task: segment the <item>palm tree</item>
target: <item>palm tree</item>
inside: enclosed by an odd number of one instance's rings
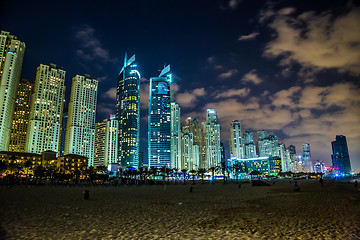
[[[186,175],[187,169],[182,169],[181,171],[183,174],[184,179],[184,183],[183,183],[185,186],[186,182]]]
[[[175,184],[177,184],[177,177],[178,169],[177,168],[173,168],[173,173],[175,176]]]
[[[193,170],[190,170],[191,175],[192,173],[192,183],[194,186],[195,183],[194,178],[197,172],[196,170],[192,169]]]
[[[204,184],[204,174],[206,173],[206,169],[204,168],[199,168],[198,170],[198,174],[201,175],[202,180],[202,184]]]
[[[153,166],[151,166],[149,170],[149,175],[153,175],[153,179],[156,184],[156,178],[155,180],[157,173],[157,168]]]
[[[215,182],[215,171],[218,171],[219,167],[210,167],[209,170],[210,171],[212,172],[212,182],[210,182],[214,184]]]
[[[238,174],[240,167],[240,163],[236,163],[233,167],[234,173],[236,177],[236,183],[238,183]]]
[[[7,167],[7,163],[4,161],[0,161],[0,173],[1,173],[5,170],[6,170],[8,166]]]

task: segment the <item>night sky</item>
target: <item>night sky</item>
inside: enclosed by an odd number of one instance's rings
[[[264,129],[277,135],[287,146],[291,144],[296,146],[298,154],[302,154],[302,143],[306,141],[310,143],[313,161],[322,159],[327,165],[331,164],[331,143],[339,133],[347,137],[353,171],[360,168],[360,8],[358,2],[348,1],[281,1],[217,0],[71,1],[4,1],[0,3],[0,29],[15,35],[27,45],[23,64],[22,77],[34,82],[36,70],[40,63],[54,63],[66,70],[67,102],[70,97],[71,79],[77,74],[86,73],[99,80],[99,89],[97,111],[97,123],[115,112],[115,100],[117,76],[122,66],[125,51],[130,56],[134,53],[142,76],[141,95],[141,150],[147,152],[147,115],[149,78],[157,76],[165,64],[170,64],[175,78],[172,87],[172,99],[178,103],[182,110],[182,120],[192,115],[203,122],[207,108],[213,108],[218,112],[221,128],[221,139],[225,143],[227,157],[229,153],[228,144],[230,120],[241,120],[243,132],[247,129],[259,130]]]

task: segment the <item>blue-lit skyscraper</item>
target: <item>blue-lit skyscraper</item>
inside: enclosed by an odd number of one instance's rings
[[[149,110],[148,133],[148,161],[149,167],[155,167],[159,168],[165,166],[170,168],[171,167],[171,94],[170,90],[171,80],[170,65],[169,65],[163,69],[158,77],[150,78],[149,95]]]
[[[331,143],[332,145],[332,152],[333,150],[332,158],[332,162],[334,167],[338,168],[341,173],[350,174],[351,170],[350,159],[347,144],[346,137],[342,135],[336,135],[336,140]]]
[[[118,155],[119,161],[123,167],[127,167],[138,168],[139,164],[139,135],[140,103],[140,74],[137,69],[137,66],[135,62],[135,54],[128,60],[126,54],[125,55],[124,65],[121,70],[118,77],[116,115],[119,125],[119,142]]]

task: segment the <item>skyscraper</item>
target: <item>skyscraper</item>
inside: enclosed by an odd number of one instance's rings
[[[292,171],[290,155],[290,151],[287,149],[286,148],[284,143],[279,143],[279,152],[281,160],[281,171],[284,172]]]
[[[25,49],[25,43],[18,40],[16,36],[10,35],[10,33],[5,31],[1,31],[0,36],[0,100],[1,104],[0,113],[0,151],[8,151],[9,147],[13,116],[14,116],[15,101],[22,67],[23,57]]]
[[[270,140],[269,140],[267,135],[267,131],[263,130],[261,130],[257,132],[258,136],[258,147],[259,151],[258,152],[260,157],[271,157],[272,155],[271,145]]]
[[[63,114],[61,126],[61,130],[60,143],[59,156],[64,156],[65,148],[66,129],[67,124],[68,114],[67,109],[63,111]]]
[[[169,65],[163,69],[158,77],[150,78],[149,95],[149,110],[148,133],[148,161],[149,167],[166,167],[171,168],[171,153],[170,149],[171,147],[171,94],[170,90],[171,80],[170,65]]]
[[[303,144],[303,154],[302,158],[303,164],[303,168],[304,172],[311,172],[312,170],[311,157],[310,146],[311,145],[307,142]]]
[[[245,157],[244,144],[241,132],[241,126],[239,121],[237,120],[233,120],[230,124],[230,142],[229,140],[230,148],[230,157],[235,157],[238,159],[242,159]]]
[[[109,164],[118,162],[118,122],[116,116],[112,115],[109,119],[106,119],[102,122],[96,123],[95,130],[95,138],[94,159],[94,166],[106,166]]]
[[[183,126],[182,130],[184,133],[187,129],[188,130],[193,134],[193,139],[194,145],[197,145],[199,149],[199,168],[203,168],[206,166],[204,165],[205,159],[205,153],[206,155],[205,146],[205,142],[204,144],[205,139],[203,136],[203,132],[201,127],[197,119],[192,117],[188,117],[185,121],[185,125]]]
[[[179,105],[172,101],[171,106],[171,167],[174,168],[179,169],[181,164],[181,140],[180,121],[181,121],[180,116],[180,109]]]
[[[332,156],[332,163],[334,167],[338,168],[341,173],[350,174],[351,172],[351,167],[349,154],[347,144],[346,137],[342,135],[336,135],[336,140],[331,143],[332,145],[332,149],[333,153]]]
[[[125,53],[124,65],[121,70],[118,77],[116,104],[116,116],[119,125],[118,142],[119,145],[118,150],[119,150],[118,155],[119,161],[123,167],[139,168],[139,145],[140,111],[140,81],[141,77],[139,72],[137,69],[137,65],[135,61],[135,54],[128,60]]]
[[[181,163],[179,167],[179,170],[184,169],[190,170],[194,169],[193,156],[194,158],[193,148],[194,144],[193,139],[194,141],[193,134],[189,130],[185,130],[181,135]]]
[[[218,121],[218,117],[216,111],[213,109],[207,109],[206,121],[204,123],[205,134],[206,148],[206,155],[205,166],[208,170],[208,168],[220,166],[221,162],[221,155],[220,134],[220,126]]]
[[[44,65],[46,64],[41,64],[37,69],[34,91],[31,102],[30,119],[28,126],[28,130],[26,142],[26,152],[35,153],[39,154],[47,150],[58,152],[59,148],[60,133],[65,89],[64,83],[65,79],[65,71],[59,68],[54,64]]]
[[[30,82],[25,79],[21,79],[18,87],[17,94],[15,102],[15,106],[10,138],[9,151],[20,152],[24,152],[28,125],[30,113],[30,107],[31,97],[33,90],[34,84]]]
[[[253,136],[253,132],[250,130],[246,130],[244,135],[245,143],[245,158],[254,158],[258,157],[256,153],[256,147],[254,143]]]
[[[72,84],[71,95],[69,104],[67,125],[66,128],[65,147],[64,154],[74,154],[84,156],[88,158],[88,166],[93,166],[94,156],[95,128],[95,120],[97,97],[98,81],[86,74],[84,75],[76,75],[73,79]]]

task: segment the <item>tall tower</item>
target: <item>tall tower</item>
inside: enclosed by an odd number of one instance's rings
[[[230,157],[234,157],[238,159],[242,159],[245,157],[244,144],[241,132],[241,125],[239,121],[237,120],[233,120],[230,124],[230,142],[229,140],[230,146]]]
[[[158,77],[150,78],[149,95],[149,110],[148,133],[148,161],[149,167],[171,167],[171,155],[170,151],[171,135],[171,94],[170,90],[171,80],[170,65],[169,65],[163,69]]]
[[[64,154],[75,154],[87,157],[88,159],[88,166],[93,166],[94,156],[95,128],[95,120],[97,97],[98,81],[86,74],[84,75],[76,75],[73,79],[72,84],[71,95],[69,104],[67,125],[66,128],[65,147]]]
[[[334,167],[339,168],[340,173],[350,174],[351,172],[351,167],[349,154],[347,144],[346,137],[342,135],[336,135],[336,140],[331,143],[332,145],[332,149],[333,153],[332,156],[332,163]]]
[[[34,84],[30,82],[25,79],[21,79],[18,88],[16,97],[14,114],[13,118],[10,138],[9,151],[20,152],[24,152],[25,148],[25,144],[30,113],[30,107],[31,97],[33,90]]]
[[[256,147],[254,143],[253,136],[253,132],[250,130],[246,130],[244,135],[245,141],[245,157],[248,158],[254,158],[258,157],[256,153]]]
[[[263,130],[261,130],[257,132],[258,136],[258,153],[260,157],[270,157],[271,155],[271,147],[270,142],[267,136],[267,131]]]
[[[205,132],[206,150],[206,155],[205,166],[208,170],[208,168],[220,166],[221,162],[221,154],[220,133],[220,126],[218,121],[218,117],[216,111],[213,109],[207,109],[207,113],[206,120],[204,123]]]
[[[65,89],[64,83],[65,79],[65,71],[59,68],[54,64],[44,65],[46,64],[41,64],[37,69],[34,91],[31,102],[30,119],[28,126],[28,130],[26,142],[26,152],[35,153],[39,154],[47,150],[58,152],[59,148],[60,133]]]
[[[310,146],[311,145],[307,142],[303,144],[303,158],[302,156],[303,162],[303,167],[305,172],[311,172],[312,170],[311,157]]]
[[[96,123],[95,130],[95,139],[94,160],[94,166],[106,166],[112,163],[117,163],[118,159],[118,122],[115,116],[110,116],[110,118],[105,120],[100,123]]]
[[[180,113],[181,109],[180,109],[179,105],[172,101],[171,106],[171,167],[174,168],[179,169],[181,164],[181,143],[180,118]]]
[[[15,102],[22,67],[23,57],[25,49],[25,43],[18,40],[16,36],[10,35],[10,32],[1,31],[0,36],[0,101],[1,105],[0,112],[0,151],[8,151],[9,147],[12,126],[12,122],[14,114]]]
[[[121,70],[118,77],[116,104],[116,116],[119,126],[118,155],[119,161],[123,167],[139,168],[139,139],[140,117],[140,81],[141,77],[136,64],[134,54],[129,60],[125,53],[124,65]]]
[[[184,132],[187,130],[193,134],[193,139],[194,145],[198,146],[199,152],[199,157],[198,155],[199,160],[199,164],[198,167],[201,168],[205,168],[204,161],[205,163],[205,154],[206,156],[205,146],[202,128],[201,127],[197,119],[192,117],[188,117],[185,121],[185,125],[183,126],[182,131]]]

